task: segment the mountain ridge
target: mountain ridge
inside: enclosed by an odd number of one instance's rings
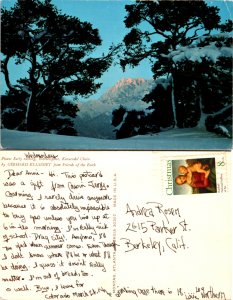
[[[114,92],[119,88],[120,88],[125,85],[136,85],[134,86],[145,83],[146,81],[146,79],[142,78],[133,78],[127,77],[129,78],[123,78],[118,81],[114,86],[107,90],[110,91]]]
[[[145,110],[149,105],[141,100],[145,95],[145,94],[150,92],[154,85],[154,79],[149,80],[142,78],[123,78],[118,81],[102,95],[96,100],[89,100],[85,102],[80,103],[80,111],[79,111],[75,121],[75,126],[80,136],[115,139],[114,127],[111,125],[112,117],[112,111],[122,105],[128,110]]]
[[[143,78],[122,78],[113,86],[106,91],[103,95],[99,97],[99,100],[105,102],[109,103],[116,102],[122,104],[124,104],[120,102],[126,102],[137,101],[141,100],[146,93],[149,93],[152,88],[154,83],[153,79],[148,80]]]

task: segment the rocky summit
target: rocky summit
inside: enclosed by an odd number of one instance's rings
[[[111,124],[112,118],[112,111],[117,108],[121,105],[128,109],[143,110],[147,108],[148,104],[140,100],[146,95],[146,94],[150,92],[154,85],[153,79],[149,80],[142,78],[124,78],[119,81],[112,87],[105,92],[99,99],[95,100],[90,100],[79,104],[80,111],[78,112],[75,124],[76,129],[77,129],[80,136],[94,137],[99,138],[115,138],[114,128]]]

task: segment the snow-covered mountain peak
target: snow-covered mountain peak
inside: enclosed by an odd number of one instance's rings
[[[123,78],[117,82],[113,87],[109,89],[109,91],[114,92],[118,89],[126,85],[133,85],[135,86],[140,85],[145,83],[147,81],[143,78]]]
[[[147,103],[142,101],[142,99],[146,93],[149,93],[155,84],[153,80],[147,80],[143,78],[124,78],[120,80],[97,100],[90,100],[84,103],[80,104],[80,110],[76,119],[76,128],[80,135],[87,136],[106,138],[115,138],[114,128],[111,124],[112,118],[112,111],[116,109],[121,105],[130,110],[134,109],[137,110],[144,110],[148,107]]]
[[[146,93],[150,92],[154,84],[154,83],[153,79],[149,80],[147,80],[143,78],[124,78],[120,80],[115,84],[115,85],[108,90],[100,97],[100,101],[102,101],[106,103],[116,103],[123,104],[128,102],[132,102],[138,101],[142,99]]]

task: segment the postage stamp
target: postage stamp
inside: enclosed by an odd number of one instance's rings
[[[166,171],[162,174],[166,174],[164,181],[164,188],[166,195],[182,195],[193,194],[216,193],[222,193],[227,192],[228,181],[227,178],[227,163],[225,159],[224,155],[214,155],[210,157],[193,156],[182,158],[176,157],[169,159],[164,160]]]

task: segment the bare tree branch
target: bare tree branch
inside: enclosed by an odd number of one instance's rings
[[[13,86],[10,81],[8,67],[8,63],[11,57],[10,56],[9,54],[8,56],[6,56],[5,60],[2,61],[2,71],[5,77],[5,81],[7,86],[10,91],[17,91],[17,90],[16,86]]]

